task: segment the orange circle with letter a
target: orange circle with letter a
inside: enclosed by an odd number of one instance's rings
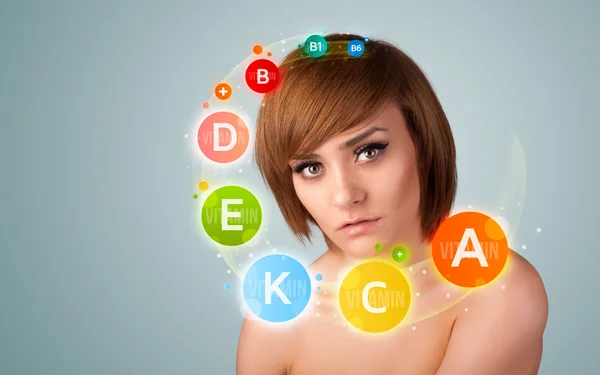
[[[449,217],[443,221],[434,236],[432,243],[432,257],[435,265],[440,274],[447,280],[456,285],[464,287],[476,287],[484,285],[494,280],[503,271],[508,255],[508,243],[505,233],[499,224],[489,216],[478,212],[462,212]]]

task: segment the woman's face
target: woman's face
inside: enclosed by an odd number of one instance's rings
[[[353,257],[361,258],[375,255],[375,243],[385,247],[410,244],[421,237],[419,207],[420,192],[415,150],[402,113],[394,103],[390,101],[376,117],[324,142],[306,158],[289,162],[293,172],[293,182],[297,196],[325,234],[346,254]],[[346,224],[354,221],[354,225]]]

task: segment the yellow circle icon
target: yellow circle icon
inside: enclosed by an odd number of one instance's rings
[[[410,289],[407,281],[401,271],[392,264],[380,261],[371,261],[361,264],[352,269],[342,281],[339,294],[339,300],[341,311],[350,324],[362,331],[372,333],[379,333],[387,331],[395,327],[403,320],[407,313],[410,305]]]

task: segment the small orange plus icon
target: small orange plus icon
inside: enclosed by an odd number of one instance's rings
[[[215,90],[215,94],[219,99],[224,100],[228,99],[231,95],[232,91],[230,86],[225,83],[221,83],[216,86]]]

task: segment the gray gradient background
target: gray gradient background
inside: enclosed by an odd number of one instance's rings
[[[223,290],[227,267],[199,237],[191,197],[195,182],[186,168],[192,159],[183,139],[213,88],[257,43],[268,44],[288,36],[322,31],[354,32],[389,39],[409,52],[429,75],[452,122],[459,150],[461,202],[485,202],[493,174],[485,171],[502,157],[492,152],[496,136],[509,129],[521,139],[527,163],[527,197],[518,232],[519,242],[529,245],[522,253],[536,266],[546,283],[551,307],[540,374],[595,374],[600,370],[597,279],[599,206],[598,202],[600,117],[600,51],[600,6],[592,1],[509,1],[451,1],[425,5],[395,1],[296,2],[288,1],[191,2],[98,2],[2,1],[0,8],[0,213],[0,374],[233,374],[241,318],[237,298]]]

